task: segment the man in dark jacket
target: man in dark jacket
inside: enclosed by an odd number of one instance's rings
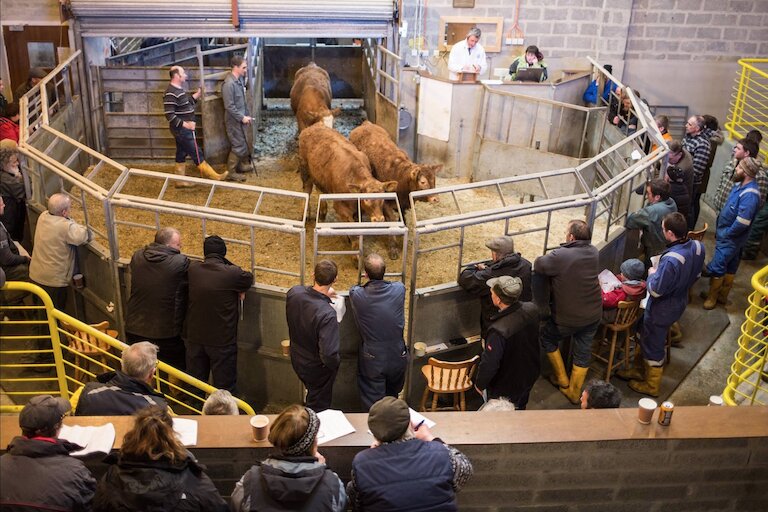
[[[237,331],[240,307],[240,302],[254,282],[253,274],[235,265],[225,258],[227,250],[225,243],[221,237],[214,235],[206,238],[204,242],[204,261],[192,263],[188,269],[189,287],[189,304],[187,312],[184,338],[187,352],[187,369],[189,374],[207,383],[211,373],[214,387],[229,390],[232,394],[236,394],[237,371]]]
[[[598,250],[591,243],[591,229],[583,220],[571,220],[568,225],[565,244],[536,259],[533,266],[534,276],[542,276],[549,285],[551,292],[551,315],[542,326],[540,334],[541,342],[554,372],[551,380],[573,404],[579,403],[581,388],[587,373],[591,357],[591,345],[602,315],[602,298],[598,277],[600,270]],[[572,339],[571,348],[573,363],[570,379],[566,373],[559,346],[560,342],[569,335]],[[545,297],[537,298],[538,302],[550,302],[550,296],[547,292]]]
[[[473,473],[472,464],[466,455],[433,435],[428,426],[422,422],[415,426],[411,424],[408,405],[402,400],[391,397],[384,397],[372,406],[369,413],[368,426],[375,442],[371,448],[358,452],[353,459],[351,477],[347,491],[353,511],[379,512],[392,511],[421,511],[448,512],[457,510],[456,495],[471,477]]]
[[[484,395],[485,400],[503,397],[508,398],[518,410],[525,410],[530,392],[540,373],[540,360],[538,336],[539,324],[538,308],[531,302],[518,302],[523,288],[522,281],[519,277],[502,276],[488,280],[487,285],[491,290],[492,301],[499,312],[492,319],[485,342],[485,349],[481,357],[475,384],[477,391]]]
[[[0,509],[9,511],[20,510],[46,510],[89,511],[97,482],[82,462],[70,456],[71,452],[81,450],[80,446],[58,438],[63,418],[70,410],[70,404],[63,398],[55,398],[50,395],[40,395],[32,398],[19,415],[19,423],[23,435],[13,438],[6,453],[0,459]]]
[[[306,406],[319,412],[331,407],[333,386],[340,363],[339,348],[340,344],[339,329],[336,312],[330,303],[336,296],[332,286],[337,276],[337,265],[329,260],[322,260],[315,265],[313,286],[294,286],[288,292],[286,298],[286,315],[291,346],[291,362],[294,370],[307,389]]]
[[[131,415],[138,410],[153,405],[161,407],[168,407],[164,397],[151,387],[156,372],[158,347],[149,342],[139,342],[129,346],[123,351],[121,363],[121,371],[108,372],[98,376],[96,382],[89,382],[75,394],[76,408],[76,415],[88,416]]]
[[[363,286],[353,286],[349,292],[350,301],[363,343],[358,352],[358,382],[363,405],[367,410],[377,401],[385,396],[397,396],[404,384],[407,361],[407,351],[403,337],[405,318],[404,311],[405,287],[402,282],[385,281],[386,266],[382,257],[377,254],[370,254],[365,260],[364,266],[369,282]]]
[[[186,313],[187,293],[187,272],[189,265],[189,258],[180,253],[181,245],[180,233],[174,228],[166,227],[160,229],[155,236],[154,242],[134,253],[130,263],[131,285],[127,308],[126,323],[127,342],[150,341],[159,347],[162,361],[182,371],[186,369],[184,344],[181,338],[183,322]]]
[[[626,229],[641,229],[641,241],[643,246],[646,266],[650,266],[650,258],[659,254],[664,250],[666,243],[661,227],[662,220],[666,215],[677,211],[677,207],[674,201],[670,196],[670,184],[662,179],[655,179],[646,184],[646,194],[647,202],[646,206],[628,216],[626,222]]]
[[[491,251],[492,259],[469,267],[463,270],[458,279],[458,284],[466,291],[480,298],[481,308],[481,335],[484,340],[491,323],[491,319],[498,311],[492,302],[490,290],[486,284],[488,279],[503,276],[518,277],[522,280],[523,286],[520,301],[532,301],[531,280],[531,263],[514,250],[514,242],[511,236],[500,236],[487,241],[486,245]]]
[[[9,232],[1,221],[0,224],[0,267],[4,270],[7,280],[12,281],[29,281],[28,266],[30,261],[30,257],[25,255],[21,255]],[[0,297],[4,302],[11,303],[15,302],[23,298],[27,292],[0,292]],[[2,197],[0,197],[0,216],[2,216],[4,209],[4,202]]]

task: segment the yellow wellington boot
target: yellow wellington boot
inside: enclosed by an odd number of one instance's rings
[[[717,299],[717,303],[723,305],[727,304],[727,299],[730,292],[733,286],[735,274],[725,274],[723,281],[722,287],[720,289]]]
[[[629,387],[636,392],[654,397],[658,397],[663,373],[663,367],[659,366],[649,366],[646,361],[646,376],[645,380],[633,380],[629,382]]]
[[[573,365],[568,388],[560,388],[560,390],[569,400],[573,404],[579,404],[582,391],[582,386],[589,368]]]
[[[200,170],[202,177],[217,181],[223,180],[228,176],[228,172],[221,173],[223,174],[218,174],[206,161],[202,161],[198,166],[199,171]]]
[[[185,171],[186,163],[175,163],[175,174],[181,176],[186,176]],[[175,181],[175,188],[189,188],[194,186],[194,184],[190,182],[186,181]]]
[[[644,379],[644,367],[642,353],[638,344],[630,367],[617,371],[615,375],[621,379],[626,381],[635,380],[640,380]]]
[[[717,304],[719,293],[724,281],[724,277],[710,277],[710,285],[708,293],[707,298],[704,303],[703,308],[707,310],[711,310],[715,308]]]
[[[557,387],[564,388],[568,387],[569,383],[569,380],[565,370],[564,363],[559,349],[555,350],[555,351],[547,353],[547,357],[552,367],[553,373],[549,378],[550,382]]]

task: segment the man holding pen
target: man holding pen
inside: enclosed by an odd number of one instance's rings
[[[448,67],[450,80],[459,80],[459,73],[466,72],[481,74],[485,73],[488,67],[486,56],[483,46],[479,42],[481,35],[481,30],[476,27],[472,27],[469,31],[465,40],[459,42],[453,45],[449,56]]]
[[[414,426],[411,422],[409,407],[403,400],[388,396],[373,404],[369,412],[368,427],[374,438],[372,447],[357,454],[353,460],[351,480],[346,490],[354,511],[427,510],[457,511],[456,494],[472,475],[473,469],[470,461],[463,453],[434,436],[423,420]]]

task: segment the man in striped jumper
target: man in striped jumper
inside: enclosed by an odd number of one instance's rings
[[[687,151],[691,156],[693,161],[694,187],[695,194],[691,202],[691,214],[688,219],[688,227],[690,231],[694,229],[700,213],[700,200],[702,193],[698,191],[704,179],[705,171],[709,162],[709,157],[711,149],[711,144],[709,138],[705,132],[705,119],[701,116],[692,116],[688,120],[685,126],[686,134],[682,141],[683,149]]]
[[[185,70],[180,66],[173,66],[170,70],[170,76],[171,80],[164,94],[164,112],[176,144],[175,171],[177,175],[185,176],[185,159],[189,155],[200,171],[202,176],[214,180],[221,180],[227,177],[228,173],[218,174],[205,160],[203,151],[197,143],[195,136],[195,108],[196,100],[202,95],[199,87],[192,95],[182,88],[188,78]],[[180,181],[176,183],[177,187],[191,186],[189,182]]]

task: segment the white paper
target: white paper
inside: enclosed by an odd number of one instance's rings
[[[614,273],[607,269],[605,269],[600,273],[598,277],[601,288],[604,293],[609,292],[621,286],[621,283]]]
[[[480,82],[486,85],[499,85],[503,84],[503,81],[499,79],[483,79],[485,80],[480,80]]]
[[[434,345],[428,346],[427,347],[425,351],[427,353],[432,353],[443,350],[447,349],[449,347],[443,342]]]
[[[435,422],[427,418],[418,412],[409,407],[410,419],[412,424],[414,428],[421,423],[422,419],[425,425],[429,428],[433,428],[436,424]]]
[[[197,444],[198,422],[195,420],[180,418],[173,418],[173,428],[175,432],[184,446],[193,446]]]
[[[419,84],[418,123],[418,134],[430,137],[438,140],[448,142],[450,134],[452,99],[452,83],[440,81],[421,76]]]
[[[77,425],[73,426],[63,425],[58,437],[83,447],[83,450],[72,452],[71,455],[76,456],[83,456],[95,453],[102,453],[109,454],[113,446],[116,436],[114,425],[109,423],[99,426],[81,426]]]
[[[318,445],[320,445],[349,434],[355,432],[355,429],[347,419],[342,411],[329,409],[316,414],[320,420],[320,426],[318,434]]]
[[[331,300],[331,305],[336,312],[337,318],[337,322],[341,323],[346,312],[345,300],[344,296],[339,295]]]

